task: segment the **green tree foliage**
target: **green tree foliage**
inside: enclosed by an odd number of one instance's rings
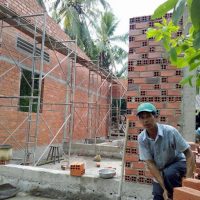
[[[100,66],[103,67],[108,70],[111,65],[115,65],[115,63],[123,65],[123,62],[126,57],[127,59],[127,53],[124,49],[117,45],[116,46],[116,42],[126,42],[128,38],[128,34],[117,36],[114,34],[116,30],[118,23],[118,22],[115,16],[112,12],[108,11],[105,12],[101,14],[100,25],[96,24],[96,30],[97,38],[96,42],[99,54],[99,56]]]
[[[96,59],[97,49],[94,43],[94,41],[92,37],[91,31],[97,21],[98,18],[100,14],[100,10],[97,8],[102,7],[103,9],[107,9],[111,7],[110,6],[107,2],[106,0],[54,0],[53,2],[53,6],[51,6],[52,16],[58,23],[62,24],[66,33],[73,39],[77,38],[78,45],[90,58],[94,60]]]
[[[147,32],[147,37],[149,38],[154,37],[156,41],[161,41],[168,55],[172,65],[176,66],[178,68],[183,68],[188,67],[190,73],[194,70],[198,73],[191,73],[181,81],[181,84],[188,84],[192,85],[193,79],[195,80],[198,87],[200,86],[200,73],[199,69],[200,63],[200,6],[200,0],[168,0],[160,5],[155,11],[152,17],[154,19],[160,18],[164,16],[167,12],[173,9],[172,19],[168,22],[164,17],[161,23],[155,23],[155,28],[149,28]],[[184,22],[184,26],[183,26],[185,30],[183,35],[176,37],[176,33],[180,30],[179,22],[183,17],[187,19]],[[186,31],[186,27],[189,27],[188,31]]]
[[[125,43],[128,39],[128,34],[117,36],[116,37],[115,33],[118,23],[115,16],[111,11],[111,8],[107,1],[108,0],[54,0],[50,2],[50,0],[44,0],[44,2],[50,6],[50,12],[51,16],[55,19],[57,23],[61,24],[64,28],[65,32],[73,39],[77,38],[78,46],[93,60],[99,61],[101,67],[105,68],[106,70],[110,70],[112,64],[115,63],[122,65],[123,70],[118,73],[118,75],[122,74],[127,68],[127,63],[124,61],[127,60],[127,52],[122,48],[115,43],[121,41],[119,42]]]

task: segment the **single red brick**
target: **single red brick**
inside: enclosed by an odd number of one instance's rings
[[[160,90],[148,90],[147,92],[146,90],[146,95],[149,96],[160,96],[161,94]]]
[[[143,53],[148,53],[149,51],[149,47],[139,47],[141,48],[136,48],[136,53],[140,54]]]
[[[131,115],[129,116],[126,117],[131,121],[135,121],[138,120],[138,117],[135,115]]]
[[[141,84],[140,87],[141,90],[153,90],[154,88],[154,84]]]
[[[170,76],[174,76],[175,75],[175,71],[173,70],[163,70],[165,71],[161,71],[161,76],[167,77]]]
[[[160,65],[156,64],[154,65],[150,65],[146,66],[147,71],[159,71],[160,69]]]
[[[153,58],[157,58],[161,57],[161,53],[163,52],[152,52],[154,53],[149,53],[149,56],[147,56],[151,59]],[[159,69],[160,71],[160,66]]]
[[[148,22],[139,22],[141,23],[136,23],[136,29],[144,29],[149,27],[149,26]],[[145,37],[147,36],[145,35],[144,33]]]
[[[130,109],[135,109],[139,106],[135,103],[132,103],[128,102],[127,104],[127,108]],[[133,112],[133,114],[134,114],[134,113]]]
[[[142,84],[146,82],[146,79],[145,78],[137,77],[139,78],[134,78],[134,83],[137,84]]]
[[[157,109],[161,109],[165,108],[165,104],[162,102],[153,102],[153,103]]]
[[[186,178],[188,179],[184,179],[183,182],[183,186],[195,189],[200,191],[200,180],[195,179],[191,178]]]
[[[168,95],[171,96],[181,96],[181,90],[179,89],[170,89],[172,90],[168,90]]]
[[[145,72],[146,70],[146,66],[136,66],[135,68],[135,72]]]
[[[135,41],[134,43],[130,43],[129,47],[139,48],[141,46],[141,42],[139,41]]]
[[[133,96],[138,96],[138,91],[127,91],[126,94],[128,96],[135,97]]]
[[[175,88],[174,84],[170,83],[161,83],[160,85],[161,89],[171,89]]]
[[[141,57],[141,55],[140,54],[132,53],[134,54],[129,54],[128,56],[128,60],[134,59],[135,60],[142,58]]]
[[[128,74],[128,78],[135,78],[139,77],[140,72],[136,70],[138,67],[134,67],[134,71],[133,72],[129,72]]]
[[[125,157],[125,161],[134,162],[138,162],[139,160],[139,156],[137,155],[132,154],[130,155],[131,154],[126,154]]]
[[[127,141],[127,147],[137,147],[138,145],[138,143],[134,141]]]
[[[134,162],[133,164],[133,168],[138,169],[144,169],[145,167],[145,163],[143,162]]]
[[[182,102],[174,102],[170,103],[167,103],[167,108],[172,108],[176,109],[180,107],[181,103]]]
[[[132,30],[130,30],[129,33],[129,35],[133,36],[138,35],[142,34],[141,33],[141,31],[136,29]]]
[[[174,111],[175,113],[174,109],[161,109],[160,111],[160,115],[165,115],[169,116],[170,115],[174,115]]]
[[[137,175],[138,174],[138,170],[129,168],[125,168],[125,175]]]
[[[200,200],[200,191],[190,188],[186,187],[177,187],[179,188],[175,188],[174,191],[173,200]]]
[[[168,82],[171,83],[179,83],[181,81],[182,77],[178,76],[173,76],[175,77],[168,77]]]
[[[146,72],[142,72],[140,73],[140,77],[153,77],[154,73],[151,71],[147,72],[146,70]]]

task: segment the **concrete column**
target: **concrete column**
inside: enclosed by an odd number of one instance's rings
[[[193,86],[188,85],[184,85],[183,90],[182,109],[181,130],[184,137],[187,141],[195,141],[195,134],[196,116],[196,85],[194,81],[193,82]],[[184,35],[187,35],[189,31],[190,24],[188,22],[188,14],[187,9],[185,9],[183,17],[183,21],[184,27],[183,31]],[[183,72],[184,72],[184,77],[186,77],[192,74],[192,73],[188,71],[188,68],[185,68]],[[195,71],[193,73],[194,75],[197,72]]]
[[[182,108],[182,115],[181,126],[183,137],[188,141],[195,141],[195,134],[196,116],[196,104],[196,90],[195,83],[192,88],[190,85],[186,85],[183,87],[183,91]],[[185,78],[188,74],[188,70],[186,68],[184,72],[184,76]]]

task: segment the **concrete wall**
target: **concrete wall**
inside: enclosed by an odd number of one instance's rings
[[[10,183],[14,185],[19,187],[23,191],[30,191],[34,189],[53,189],[58,191],[63,192],[75,194],[88,194],[101,195],[109,199],[115,199],[118,193],[119,178],[107,179],[102,179],[97,176],[93,177],[89,176],[75,177],[70,176],[67,172],[63,171],[45,169],[26,166],[8,165],[6,166],[0,166],[0,172],[1,170],[0,179],[0,183]],[[138,200],[152,200],[151,191],[151,186],[142,184],[137,184],[123,183],[122,198],[124,200],[129,200],[133,199]]]
[[[71,149],[71,153],[74,153],[78,155],[93,156],[97,155],[98,154],[104,157],[117,158],[122,158],[122,147],[116,146],[107,145],[103,144],[95,144],[97,145],[91,144],[81,144],[75,143],[77,144],[72,144]],[[63,149],[65,153],[68,153],[69,146],[68,143],[64,143],[63,145]]]

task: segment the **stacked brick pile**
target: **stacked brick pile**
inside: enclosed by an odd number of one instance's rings
[[[200,180],[189,178],[184,180],[183,181],[183,187],[175,188],[174,191],[174,195],[173,200],[200,200]]]
[[[130,18],[129,47],[128,77],[127,106],[127,116],[129,120],[128,142],[126,151],[125,170],[125,180],[131,182],[135,182],[151,184],[151,174],[146,170],[144,162],[140,161],[138,155],[138,148],[137,139],[138,135],[142,130],[141,124],[139,122],[137,117],[135,116],[138,105],[143,102],[150,102],[154,104],[158,110],[159,113],[158,122],[169,124],[175,127],[179,124],[179,119],[181,115],[181,109],[180,109],[182,98],[182,90],[179,83],[182,78],[182,71],[170,65],[168,61],[164,56],[164,51],[161,45],[153,40],[152,38],[148,39],[146,37],[146,30],[150,27],[154,27],[154,22],[161,22],[161,18],[155,21],[151,20],[151,16],[143,16],[143,17]],[[165,17],[170,20],[171,14],[167,14]],[[177,36],[181,35],[181,30],[177,35]],[[180,24],[182,24],[181,20]]]

